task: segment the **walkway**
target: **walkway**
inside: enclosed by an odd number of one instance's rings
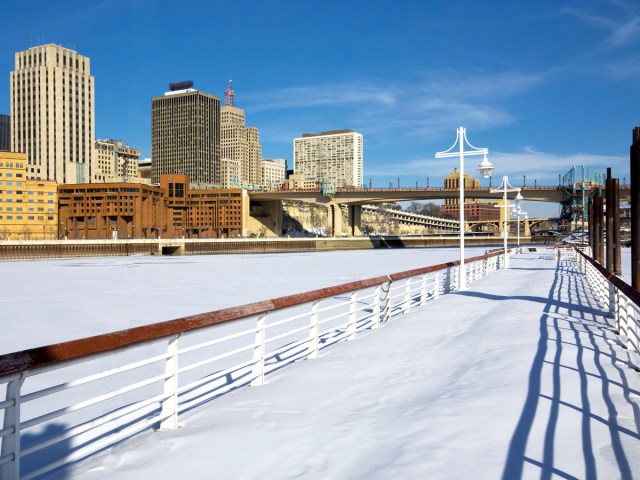
[[[513,257],[510,267],[470,286],[467,291],[451,294],[372,333],[327,352],[320,359],[303,362],[268,377],[268,385],[236,391],[183,418],[183,427],[177,431],[149,433],[113,451],[80,464],[69,477],[102,478],[367,479],[431,478],[435,479],[602,478],[640,478],[640,376],[626,366],[626,352],[618,345],[610,325],[572,261],[559,264],[552,257],[530,253]]]

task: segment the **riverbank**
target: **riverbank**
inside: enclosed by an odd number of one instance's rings
[[[227,239],[146,239],[106,240],[0,241],[0,260],[118,256],[147,255],[195,255],[241,253],[278,253],[349,250],[403,248],[440,247],[457,246],[460,240],[457,236],[381,236],[330,238],[326,237],[308,238],[249,238]],[[485,246],[502,244],[503,238],[495,236],[465,236],[465,244],[471,246]],[[524,244],[532,240],[528,237],[521,237],[520,242]],[[509,237],[509,244],[517,243],[517,238]]]

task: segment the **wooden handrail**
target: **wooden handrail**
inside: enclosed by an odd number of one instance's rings
[[[186,332],[233,321],[338,295],[345,293],[386,283],[459,265],[459,260],[412,270],[347,283],[305,292],[199,314],[80,339],[0,355],[0,377],[89,357],[143,343],[180,334]],[[470,262],[498,255],[498,252],[466,259]]]

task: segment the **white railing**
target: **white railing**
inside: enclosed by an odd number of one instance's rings
[[[239,387],[262,385],[270,374],[296,361],[318,358],[322,350],[342,341],[352,341],[365,332],[376,329],[393,319],[437,299],[441,295],[457,289],[457,262],[444,264],[361,281],[99,336],[0,356],[0,387],[5,393],[0,398],[0,476],[1,480],[29,479],[39,477],[105,449],[140,432],[178,428],[179,416],[210,400]],[[497,252],[467,260],[467,284],[472,283],[504,266],[504,257]]]
[[[640,328],[640,293],[622,280],[609,272],[601,265],[584,253],[576,252],[579,268],[586,276],[596,299],[603,309],[607,310],[615,321],[616,332],[622,345],[630,354],[629,363],[632,368],[640,369]]]

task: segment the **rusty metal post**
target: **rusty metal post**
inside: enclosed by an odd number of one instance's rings
[[[602,195],[599,190],[593,198],[593,223],[594,237],[593,256],[594,260],[603,265],[603,252],[604,254],[603,236],[604,236],[602,223],[603,219],[602,211],[603,203]]]
[[[597,215],[598,207],[598,197],[596,193],[591,199],[591,219],[593,223],[590,228],[593,230],[593,244],[591,247],[591,257],[596,261],[598,261],[598,249],[600,248],[598,244],[598,213]]]
[[[595,258],[596,252],[596,229],[594,217],[595,217],[594,213],[595,211],[593,199],[592,197],[589,201],[589,245],[591,248],[591,258]]]
[[[630,195],[631,217],[631,281],[632,285],[636,290],[640,290],[640,221],[638,208],[640,201],[640,127],[633,128],[633,142],[630,149]]]
[[[596,210],[596,214],[598,217],[597,224],[598,222],[598,229],[597,233],[598,235],[599,249],[598,253],[599,259],[600,264],[604,266],[605,262],[605,229],[604,206],[604,201],[605,199],[601,189],[598,193],[598,207]]]
[[[613,220],[613,230],[615,235],[615,239],[613,259],[613,273],[616,275],[622,275],[621,256],[620,224],[620,208],[619,185],[619,178],[612,178],[613,198],[612,212]]]
[[[609,272],[613,272],[614,268],[614,247],[617,242],[616,241],[617,234],[613,231],[614,217],[613,180],[611,174],[611,168],[607,168],[607,176],[605,185],[606,203],[605,226],[605,235],[606,257],[605,267]]]

